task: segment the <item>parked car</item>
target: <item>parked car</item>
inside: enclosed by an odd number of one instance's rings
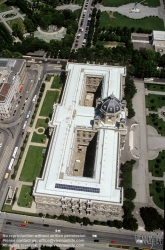
[[[21,224],[18,226],[23,228],[27,226],[24,224]]]

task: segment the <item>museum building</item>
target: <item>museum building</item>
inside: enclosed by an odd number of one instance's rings
[[[35,199],[37,212],[39,213],[74,215],[81,217],[87,216],[91,217],[100,216],[99,219],[114,218],[118,218],[123,204],[123,190],[119,185],[120,151],[124,149],[125,139],[127,132],[126,120],[127,115],[126,102],[124,99],[124,90],[125,84],[126,68],[118,66],[80,64],[68,63],[66,68],[67,72],[67,77],[60,104],[54,104],[52,117],[49,123],[49,129],[51,136],[50,143],[42,176],[36,180],[33,192]]]

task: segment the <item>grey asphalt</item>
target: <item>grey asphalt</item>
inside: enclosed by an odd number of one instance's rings
[[[99,245],[99,247],[101,243],[102,249],[106,249],[108,246],[111,240],[115,240],[118,245],[123,245],[138,246],[135,241],[135,237],[141,237],[142,239],[150,237],[154,239],[159,239],[163,237],[161,233],[155,232],[151,233],[145,232],[140,234],[136,232],[132,232],[124,230],[119,230],[115,228],[104,227],[100,226],[81,226],[77,223],[75,224],[71,224],[67,222],[63,221],[54,220],[43,218],[39,218],[21,216],[17,217],[15,220],[11,220],[11,217],[16,217],[16,215],[9,214],[5,214],[1,213],[1,218],[3,214],[3,216],[7,218],[5,220],[1,219],[1,232],[7,235],[7,234],[16,236],[16,239],[20,239],[24,240],[27,239],[27,234],[30,241],[38,245],[43,245],[44,239],[47,243],[51,238],[55,242],[61,243],[67,242],[76,238],[78,243],[84,243],[84,248],[88,249],[85,243],[90,244]],[[29,221],[33,222],[35,224],[27,224],[25,228],[22,228],[18,225],[22,224],[25,218]],[[94,239],[92,236],[93,234],[97,236],[99,243],[94,243]],[[162,245],[155,245],[153,249],[162,249]],[[5,221],[11,221],[12,223],[11,225],[7,225]],[[151,244],[140,245],[143,247],[151,246]],[[48,224],[50,227],[44,227],[43,224]],[[58,229],[62,232],[57,232]],[[10,238],[7,236],[3,238]],[[35,237],[36,234],[39,237]],[[22,240],[22,245],[24,242]],[[66,249],[65,247],[61,249]],[[22,221],[20,219],[22,217]],[[25,238],[23,237],[25,234]],[[77,235],[77,237],[74,236]],[[42,244],[41,240],[42,238]]]
[[[140,9],[140,13],[130,13],[130,10],[134,7],[134,3],[131,3],[129,4],[117,7],[106,7],[102,5],[98,4],[97,3],[96,8],[101,10],[102,11],[110,11],[117,12],[121,14],[129,17],[135,19],[139,19],[143,18],[147,16],[159,16],[159,7],[151,8],[150,7],[139,4],[137,6],[138,9]]]
[[[147,144],[147,137],[146,124],[145,103],[145,90],[143,81],[142,81],[138,79],[134,79],[135,85],[137,89],[137,93],[135,95],[133,99],[133,107],[136,113],[134,118],[139,124],[139,139],[138,137],[139,143],[139,152],[140,156],[138,165],[137,169],[133,168],[133,187],[136,191],[136,197],[134,200],[134,202],[142,203],[145,207],[148,203],[149,192],[148,173],[148,165]]]

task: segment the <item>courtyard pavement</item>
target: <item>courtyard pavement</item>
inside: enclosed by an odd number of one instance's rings
[[[117,12],[121,14],[129,17],[133,19],[140,19],[149,16],[159,16],[159,8],[161,7],[157,7],[153,8],[139,4],[137,6],[138,9],[140,9],[140,13],[131,13],[130,11],[133,7],[134,9],[134,3],[131,3],[129,4],[117,7],[106,7],[102,5],[98,4],[97,3],[96,8],[101,10],[102,11],[110,11]]]
[[[158,94],[154,91],[150,91],[146,92],[144,85],[143,80],[138,79],[134,79],[135,85],[137,89],[137,93],[135,95],[133,99],[133,107],[136,114],[134,118],[139,124],[139,136],[138,140],[140,140],[139,151],[140,155],[139,160],[135,165],[133,169],[133,187],[137,193],[134,201],[136,206],[134,212],[135,217],[140,221],[141,219],[139,213],[139,208],[143,206],[151,206],[156,208],[158,212],[164,216],[164,211],[156,206],[150,196],[149,189],[149,184],[154,180],[163,180],[165,184],[165,173],[163,177],[153,177],[151,173],[148,170],[148,160],[152,159],[158,156],[159,152],[165,148],[165,138],[158,134],[156,129],[151,126],[146,125],[146,115],[148,114],[148,110],[145,107],[145,93],[153,93]],[[151,112],[154,113],[159,113],[157,112]]]

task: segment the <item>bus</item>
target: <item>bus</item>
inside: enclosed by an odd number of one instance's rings
[[[9,177],[10,173],[8,172],[7,172],[4,177],[4,180],[7,180]]]
[[[28,113],[26,117],[26,120],[29,120],[31,112],[32,111],[28,111]]]
[[[144,78],[144,82],[149,82],[155,80],[152,78]]]
[[[31,56],[23,56],[23,58],[27,60],[31,60]]]
[[[25,121],[22,129],[24,130],[26,128],[27,122],[28,121]]]
[[[18,147],[15,147],[12,157],[15,158],[18,150]]]
[[[33,98],[32,102],[34,103],[36,100],[37,96],[36,94]]]
[[[10,172],[13,166],[14,158],[12,158],[9,165],[8,169]]]

